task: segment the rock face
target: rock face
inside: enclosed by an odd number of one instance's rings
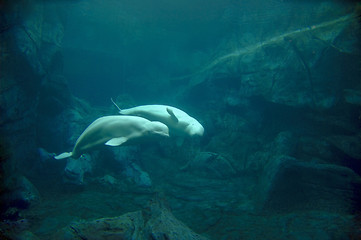
[[[276,31],[268,31],[274,36],[264,36],[255,29],[241,35],[222,44],[223,54],[211,62],[192,78],[188,87],[189,95],[184,96],[188,98],[194,95],[199,95],[207,89],[207,92],[214,93],[221,85],[223,91],[218,93],[219,100],[231,106],[241,105],[250,97],[261,96],[269,102],[290,106],[301,107],[310,107],[321,110],[332,108],[344,98],[347,102],[352,103],[359,98],[359,93],[350,91],[346,86],[352,86],[357,89],[358,84],[354,76],[358,75],[357,70],[346,67],[347,62],[354,61],[353,51],[359,52],[360,48],[356,45],[359,40],[353,32],[357,13],[340,10],[341,17],[325,20],[325,18],[312,16],[313,20],[318,23],[311,26],[293,22],[293,30],[279,26]],[[316,4],[314,10],[320,8],[321,13],[322,5]],[[312,14],[311,11],[302,16],[307,18],[306,14]],[[236,50],[229,50],[235,47],[237,45]],[[343,79],[348,78],[347,84]],[[224,50],[229,52],[224,54]]]
[[[135,239],[140,240],[145,240],[149,239],[160,240],[172,239],[177,240],[186,240],[190,239],[199,240],[204,240],[208,239],[195,233],[174,217],[172,213],[159,201],[150,202],[149,208],[147,210],[128,213],[118,217],[98,219],[93,221],[73,223],[68,227],[59,232],[54,239],[63,240],[61,239],[74,240],[79,239],[100,240],[104,239],[111,240],[131,240]]]
[[[189,239],[202,240],[206,240],[207,238],[197,234],[190,229],[184,224],[180,221],[176,219],[172,213],[165,206],[161,201],[154,201],[150,203],[149,210],[145,212],[146,220],[144,232],[145,239],[154,239],[159,240],[174,239],[185,240]]]
[[[123,172],[124,175],[134,181],[136,185],[143,187],[150,187],[152,186],[152,182],[150,178],[148,173],[143,171],[138,165],[134,163],[129,163],[131,164],[125,165],[125,168]]]
[[[351,136],[346,136],[348,135],[344,136],[333,136],[328,139],[330,143],[331,144],[336,148],[349,157],[354,159],[361,160],[361,154],[359,146],[361,145],[361,135]]]
[[[69,133],[65,131],[50,138],[47,126],[52,125],[52,129],[64,127],[60,125],[54,126],[55,120],[65,109],[69,109],[73,99],[67,87],[65,79],[62,75],[62,57],[60,52],[63,35],[63,25],[55,5],[31,0],[22,0],[20,1],[6,1],[1,4],[0,11],[1,15],[0,38],[1,42],[0,67],[0,111],[2,116],[0,121],[1,145],[5,147],[7,152],[1,151],[2,167],[4,172],[1,189],[8,191],[14,191],[12,184],[14,176],[31,175],[30,169],[36,168],[40,161],[37,148],[42,147],[47,149],[51,139],[59,145],[60,139],[69,137]],[[22,177],[15,182],[22,181]]]
[[[361,199],[360,188],[361,178],[351,169],[333,164],[325,164],[312,159],[306,160],[295,157],[299,144],[297,136],[288,131],[277,133],[274,138],[243,159],[230,158],[226,160],[219,154],[211,152],[200,152],[179,171],[167,177],[163,184],[170,202],[176,207],[174,213],[190,225],[195,226],[194,231],[205,232],[213,236],[227,236],[236,239],[246,235],[252,240],[250,233],[260,231],[261,226],[255,227],[261,218],[269,218],[275,221],[272,216],[278,214],[280,223],[287,220],[292,212],[302,212],[302,219],[306,218],[307,214],[317,215],[316,211],[325,216],[323,220],[319,219],[320,231],[324,234],[331,219],[339,219],[341,225],[348,226],[349,220],[343,221],[344,216],[348,216],[358,209],[358,203]],[[301,222],[292,226],[292,231],[299,231],[303,228],[311,233],[314,226],[302,226]],[[237,224],[245,227],[237,233],[230,233],[223,229],[237,229]],[[279,233],[279,239],[288,239],[284,234]],[[332,234],[344,234],[333,228]],[[268,229],[266,235],[271,237],[273,230]],[[261,225],[265,228],[269,227],[265,222]],[[190,216],[188,213],[193,211],[197,213]],[[252,216],[255,212],[260,215],[258,217]]]
[[[197,172],[198,175],[201,175],[212,179],[217,178],[224,179],[229,178],[235,176],[236,171],[233,167],[228,160],[216,153],[208,152],[199,152],[193,160],[189,161],[184,167],[180,168],[185,171]]]
[[[334,212],[349,213],[353,212],[361,199],[361,194],[360,190],[361,184],[361,178],[350,169],[333,165],[325,164],[305,163],[294,160],[288,160],[281,163],[270,187],[264,209],[266,211],[288,211],[301,210],[305,211],[314,209]]]
[[[4,191],[0,198],[2,205],[0,209],[2,214],[5,219],[17,220],[20,216],[19,217],[19,212],[24,209],[26,209],[30,207],[40,203],[41,198],[40,194],[36,188],[26,177],[22,176],[15,176],[7,183],[11,186],[7,186],[7,191]]]
[[[105,218],[92,221],[88,222],[80,222],[72,224],[61,233],[54,239],[65,239],[69,240],[82,239],[97,240],[106,239],[113,240],[120,239],[124,240],[129,239],[141,239],[141,229],[144,224],[141,211],[137,211],[139,212],[134,212],[125,214],[119,217],[111,218]]]
[[[68,183],[79,185],[85,184],[84,183],[84,175],[87,173],[91,173],[94,164],[90,155],[85,154],[78,159],[75,159],[71,158],[67,159],[67,163],[64,170],[64,181]]]

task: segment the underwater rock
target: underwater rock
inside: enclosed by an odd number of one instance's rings
[[[91,156],[88,154],[84,154],[78,159],[68,158],[66,166],[64,170],[64,182],[73,184],[80,185],[84,184],[84,175],[87,173],[91,173],[93,168],[93,164]]]
[[[136,183],[135,184],[141,187],[150,187],[152,186],[152,182],[148,173],[143,171],[138,165],[134,163],[130,163],[129,165],[125,166],[125,170],[122,173]]]
[[[0,197],[0,216],[4,221],[0,228],[11,226],[10,230],[16,229],[20,231],[24,230],[28,225],[27,219],[22,219],[22,210],[38,205],[41,199],[40,194],[36,188],[26,177],[22,176],[17,176],[10,179],[6,182],[6,188],[2,190]]]
[[[271,175],[278,170],[278,166],[280,162],[282,162],[285,157],[287,159],[292,157],[296,145],[296,141],[292,133],[288,132],[280,132],[273,141],[265,145],[261,151],[256,152],[249,156],[244,166],[244,170],[247,170],[256,172],[260,171],[264,171],[264,174],[261,174],[261,176]]]
[[[0,239],[8,240],[38,240],[38,236],[37,238],[33,233],[28,231],[27,229],[28,229],[30,225],[28,220],[24,219],[19,219],[21,220],[14,221],[4,220],[0,222]]]
[[[138,155],[138,146],[125,146],[121,148],[112,148],[110,149],[114,152],[114,156],[118,166],[119,165],[120,165],[122,170],[122,175],[136,185],[140,187],[151,187],[152,185],[152,181],[148,173],[143,170],[142,169],[139,165],[135,163],[137,161]]]
[[[302,23],[297,26],[293,26],[294,30],[278,28],[278,31],[269,31],[274,35],[252,34],[243,32],[242,35],[221,43],[220,47],[215,50],[219,57],[210,61],[206,66],[195,74],[189,82],[188,90],[189,94],[201,84],[207,85],[207,92],[214,92],[218,95],[224,95],[226,84],[219,88],[216,83],[220,82],[225,83],[231,81],[228,88],[236,90],[236,95],[224,96],[225,104],[233,106],[239,105],[241,99],[233,96],[241,96],[245,98],[262,96],[266,101],[290,106],[303,107],[311,107],[317,109],[329,109],[335,106],[338,102],[343,79],[345,75],[350,76],[348,81],[356,83],[358,74],[356,70],[348,75],[345,71],[344,65],[339,62],[356,66],[351,53],[360,51],[358,39],[351,29],[357,24],[357,18],[354,12],[339,17],[327,20],[319,19],[312,26]],[[353,103],[361,98],[359,92],[345,90],[345,102]],[[345,43],[354,43],[345,47]],[[184,98],[190,97],[186,93]],[[201,90],[203,96],[204,86]],[[239,40],[243,38],[249,41]],[[234,45],[238,46],[235,50]]]
[[[347,103],[359,106],[361,103],[361,91],[352,89],[344,89],[343,94],[344,92],[344,98]]]
[[[225,104],[232,107],[240,106],[241,104],[245,105],[245,100],[241,98],[243,97],[236,95],[238,94],[234,92],[236,91],[230,91],[230,93],[225,96],[223,101],[224,101]]]
[[[339,150],[343,153],[352,158],[356,159],[361,160],[361,153],[360,149],[361,143],[361,135],[356,135],[354,136],[332,136],[327,138],[328,142]]]
[[[324,161],[332,158],[330,151],[330,144],[325,141],[317,141],[313,139],[306,146],[303,139],[301,145],[306,148],[308,156],[312,157],[311,162],[303,162],[293,157],[297,143],[291,133],[287,132],[281,132],[272,143],[266,145],[264,150],[254,154],[248,159],[249,165],[248,169],[252,169],[256,172],[261,171],[258,189],[263,189],[260,193],[264,199],[264,209],[276,211],[291,211],[297,209],[304,209],[311,210],[315,209],[347,211],[351,209],[355,206],[354,199],[360,197],[354,195],[354,192],[360,184],[358,175],[348,168],[334,165],[320,164],[320,160],[314,159],[314,157],[321,157]]]
[[[250,212],[254,212],[256,206],[254,200],[250,198],[250,193],[254,191],[258,193],[263,190],[254,185],[258,179],[242,173],[230,178],[217,178],[203,177],[196,171],[189,171],[185,170],[175,174],[173,174],[164,181],[167,197],[171,203],[174,214],[192,228],[195,232],[206,232],[214,227],[226,216],[241,215]]]
[[[161,203],[155,201],[150,204],[147,210],[127,213],[121,216],[112,218],[104,218],[90,221],[76,222],[58,232],[53,239],[62,240],[60,239],[73,240],[83,239],[94,240],[131,240],[135,239],[140,240],[146,240],[150,239],[159,240],[187,240],[191,239],[198,240],[205,240],[207,239],[195,233],[174,217],[172,213]]]
[[[361,199],[361,194],[359,190],[361,187],[361,178],[355,173],[351,169],[334,165],[326,164],[307,163],[294,160],[285,160],[279,166],[278,171],[273,179],[264,207],[264,211],[288,212],[298,210],[322,210],[341,213],[352,213]]]
[[[15,239],[18,240],[39,240],[39,238],[31,232],[29,231],[23,231],[23,232],[17,235]]]
[[[78,137],[90,122],[94,119],[93,115],[98,115],[102,114],[94,110],[86,103],[74,97],[71,97],[71,107],[59,112],[56,109],[52,111],[42,111],[39,105],[39,113],[36,128],[38,145],[52,152],[59,152],[65,148],[72,148]],[[64,102],[66,100],[56,98],[52,96],[53,100],[51,101]]]
[[[213,239],[234,240],[257,240],[266,239],[289,240],[309,240],[313,239],[322,240],[360,239],[360,235],[359,224],[354,224],[354,217],[351,215],[340,214],[326,211],[315,211],[299,211],[271,214],[242,214],[234,216],[229,216],[223,220],[216,226],[211,229],[207,233],[213,236],[220,236]]]
[[[176,219],[169,209],[165,206],[164,202],[157,200],[159,201],[152,201],[146,211],[143,211],[143,215],[145,216],[145,227],[143,231],[144,233],[144,239],[165,240],[190,240],[188,239],[197,240],[206,240],[207,238],[195,233],[184,224],[180,220]]]
[[[43,75],[52,70],[51,68],[53,63],[54,57],[59,50],[60,50],[64,33],[64,29],[55,6],[49,5],[34,1],[28,1],[25,7],[17,7],[22,10],[16,13],[21,16],[21,24],[14,24],[15,41],[19,51],[26,59],[36,73]],[[25,1],[19,1],[22,5]]]
[[[295,149],[296,143],[296,141],[292,133],[287,131],[282,132],[278,133],[275,139],[269,148],[273,150],[273,155],[292,155]]]
[[[60,74],[54,74],[45,78],[44,78],[41,84],[39,91],[39,103],[37,107],[38,108],[38,112],[43,114],[49,116],[55,117],[65,110],[71,108],[74,100],[73,99],[68,86],[65,77]]]
[[[93,240],[120,240],[144,239],[141,232],[144,222],[141,211],[127,213],[121,216],[112,218],[104,218],[86,222],[87,221],[74,223],[57,233],[54,239],[61,240],[61,239],[72,240],[84,239]]]
[[[137,155],[138,147],[136,146],[124,146],[121,148],[110,148],[111,151],[114,152],[114,156],[116,161],[120,163],[118,164],[124,165],[128,165],[130,161],[131,162],[135,161],[137,159]]]
[[[21,0],[19,1],[6,1],[1,3],[1,30],[0,34],[1,46],[0,63],[1,61],[0,108],[1,115],[0,126],[2,141],[8,143],[7,151],[11,153],[8,159],[5,181],[14,182],[11,178],[17,175],[17,171],[26,172],[29,178],[35,173],[31,170],[37,169],[36,162],[39,158],[37,150],[38,146],[47,147],[37,143],[42,134],[38,132],[37,124],[42,118],[38,113],[38,108],[40,104],[39,94],[41,86],[48,76],[60,71],[57,66],[61,60],[60,48],[63,35],[63,27],[55,5],[31,0]],[[25,206],[32,202],[36,202],[38,198],[35,190],[27,196],[26,191],[19,193],[20,189],[15,192],[7,194],[9,197],[18,199]],[[54,139],[58,145],[59,139]],[[15,186],[9,186],[12,190]]]
[[[110,185],[114,185],[117,184],[117,179],[110,175],[105,175],[105,176],[101,178],[101,181],[106,184]]]
[[[196,172],[204,177],[211,178],[228,178],[233,176],[237,173],[236,171],[228,160],[222,156],[216,153],[208,152],[199,152],[193,160],[189,161],[185,166],[180,169],[182,170]]]
[[[123,178],[125,177],[125,178],[133,184],[137,185],[139,187],[145,187],[147,188],[152,186],[152,181],[148,173],[142,169],[139,165],[135,163],[137,160],[139,154],[138,153],[138,147],[136,146],[125,146],[121,148],[111,148],[111,149],[114,153],[114,155],[115,159],[120,166],[121,166]]]
[[[16,194],[19,198],[19,200],[23,200],[24,202],[25,203],[29,205],[38,203],[40,200],[41,199],[39,191],[36,188],[26,177],[22,176],[17,183],[17,194]]]
[[[126,191],[127,187],[128,187],[124,180],[125,179],[118,179],[118,178],[108,174],[105,175],[101,177],[93,178],[91,181],[92,183],[99,184],[107,189],[119,191]]]
[[[319,139],[312,136],[301,136],[299,140],[298,151],[298,156],[303,159],[307,159],[311,161],[321,162],[332,162],[334,159],[334,155],[331,150],[331,146],[332,146],[327,140],[323,139]]]
[[[13,207],[19,209],[25,209],[29,207],[30,205],[39,203],[41,198],[40,194],[36,188],[26,177],[22,176],[20,176],[11,181],[9,188],[11,191],[3,196],[1,197],[5,199],[5,204],[10,207]]]

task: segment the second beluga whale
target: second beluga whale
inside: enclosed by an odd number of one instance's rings
[[[113,103],[119,110],[119,114],[124,115],[139,116],[147,119],[151,121],[158,121],[163,123],[168,126],[171,134],[187,136],[203,136],[204,132],[204,127],[194,118],[190,116],[185,112],[177,108],[171,106],[163,105],[145,105],[137,106],[132,108],[124,109],[120,109],[116,103],[111,99]]]

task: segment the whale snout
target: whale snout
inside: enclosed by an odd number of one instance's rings
[[[158,135],[165,137],[170,137],[169,133],[161,132],[159,132]]]
[[[169,137],[169,128],[163,123],[157,121],[153,121],[155,122],[152,122],[152,126],[150,130],[154,136],[155,135],[166,137]]]
[[[194,123],[193,123],[188,127],[188,131],[191,136],[201,136],[199,137],[203,136],[204,132],[204,128],[203,127],[200,123],[196,122]]]
[[[199,137],[203,136],[204,132],[204,128],[202,127],[200,128],[192,134],[195,136],[201,136]]]

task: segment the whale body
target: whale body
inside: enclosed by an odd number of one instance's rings
[[[54,157],[57,159],[61,159],[70,157],[74,158],[78,158],[83,154],[100,145],[117,146],[125,144],[131,144],[144,138],[158,136],[169,136],[169,130],[166,125],[158,121],[151,121],[142,117],[132,116],[121,116],[118,115],[114,116],[106,116],[97,119],[87,127],[77,140],[72,152],[66,152]]]
[[[139,116],[147,119],[151,121],[158,121],[163,123],[168,126],[171,134],[181,135],[196,136],[203,136],[204,132],[203,126],[194,118],[190,116],[185,112],[177,108],[171,106],[163,105],[143,105],[131,108],[125,109],[121,109],[117,106],[113,100],[112,100],[116,107],[118,108],[121,115],[126,115]]]

